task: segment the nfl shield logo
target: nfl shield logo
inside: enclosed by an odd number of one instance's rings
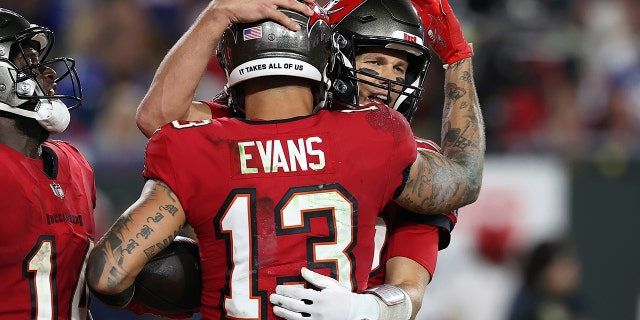
[[[64,198],[64,192],[60,185],[55,183],[51,183],[50,186],[54,194],[55,195],[59,198],[61,199]]]

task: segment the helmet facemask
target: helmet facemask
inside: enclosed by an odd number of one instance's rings
[[[334,26],[334,40],[337,44],[339,52],[338,72],[332,82],[331,92],[334,100],[340,101],[351,107],[359,107],[359,89],[358,84],[364,84],[382,89],[387,91],[387,102],[391,101],[391,92],[399,95],[391,107],[399,111],[410,121],[416,110],[423,91],[423,85],[431,59],[429,51],[422,39],[424,34],[421,20],[409,1],[373,0],[366,1],[344,1],[335,9],[329,11],[341,20],[332,22]],[[400,51],[405,54],[408,64],[404,83],[375,75],[356,69],[356,56],[368,48],[382,48]],[[347,15],[341,11],[353,8]],[[362,79],[363,75],[371,80]]]

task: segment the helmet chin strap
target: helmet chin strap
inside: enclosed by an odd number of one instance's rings
[[[37,118],[35,118],[43,128],[52,134],[62,133],[68,126],[70,122],[70,114],[68,108],[61,100],[57,99],[49,100],[43,99],[38,102],[36,109]]]
[[[37,120],[40,125],[52,134],[63,132],[66,129],[70,122],[70,114],[66,105],[58,99],[40,99],[34,111],[27,110],[17,107],[13,107],[1,102],[0,103],[0,110],[6,111],[12,113]]]

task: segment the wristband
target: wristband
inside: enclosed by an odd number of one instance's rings
[[[105,304],[113,308],[121,309],[125,307],[132,301],[135,291],[135,287],[132,283],[132,285],[120,293],[111,295],[99,293],[94,290],[89,286],[93,295]]]
[[[383,284],[365,290],[361,293],[367,294],[371,294],[375,296],[379,306],[379,315],[378,320],[407,320],[411,318],[412,314],[412,303],[406,292],[397,286],[387,284]]]
[[[388,306],[396,305],[402,303],[407,299],[404,291],[399,287],[387,284],[383,284],[381,285],[369,288],[363,291],[365,293],[372,294],[376,296]]]

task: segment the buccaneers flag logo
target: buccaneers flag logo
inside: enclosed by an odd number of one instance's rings
[[[326,10],[329,17],[329,21],[332,28],[338,23],[346,16],[361,5],[366,0],[332,0],[325,6],[325,10]]]
[[[323,10],[314,3],[308,5],[313,9],[314,13],[313,15],[309,17],[307,28],[308,31],[311,32],[310,31],[316,23],[320,20],[327,21],[328,19],[326,14],[324,10]]]

